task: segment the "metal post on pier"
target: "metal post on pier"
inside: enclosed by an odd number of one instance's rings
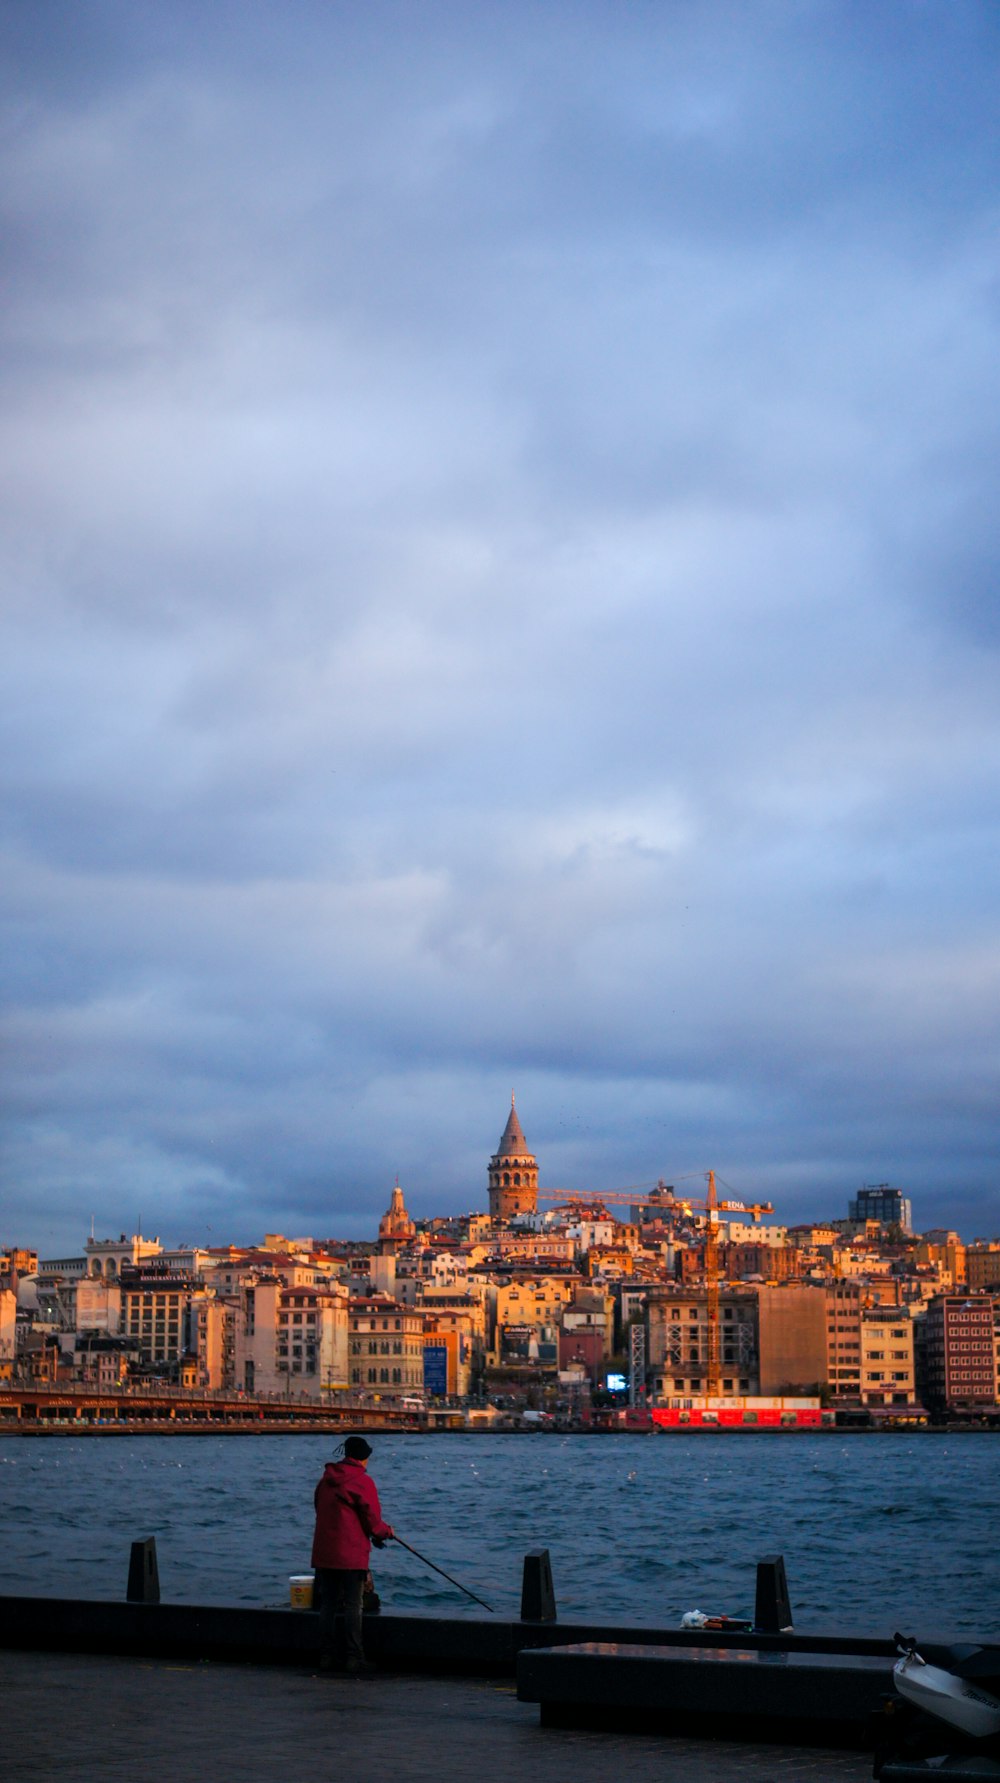
[[[778,1633],[792,1631],[793,1624],[783,1555],[772,1555],[761,1558],[757,1564],[754,1631],[764,1633]]]
[[[549,1551],[545,1549],[528,1551],[524,1559],[521,1606],[521,1621],[554,1622],[557,1618],[556,1604]]]
[[[132,1542],[126,1597],[128,1602],[155,1604],[160,1603],[160,1593],[155,1536],[144,1540]]]

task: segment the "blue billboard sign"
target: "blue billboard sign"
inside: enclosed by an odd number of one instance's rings
[[[446,1397],[448,1392],[447,1375],[447,1347],[443,1344],[426,1344],[424,1348],[424,1392],[432,1397]]]

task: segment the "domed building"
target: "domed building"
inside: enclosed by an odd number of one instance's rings
[[[406,1209],[402,1190],[397,1179],[391,1195],[390,1207],[379,1222],[379,1243],[382,1250],[391,1249],[409,1242],[415,1237],[416,1228]]]
[[[512,1093],[510,1113],[496,1152],[490,1159],[488,1170],[490,1216],[496,1223],[507,1223],[515,1214],[535,1212],[537,1206],[538,1184],[538,1167],[536,1159],[530,1152],[516,1110]]]

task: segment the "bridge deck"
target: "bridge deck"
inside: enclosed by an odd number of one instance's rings
[[[288,1397],[263,1397],[172,1389],[107,1389],[74,1384],[66,1386],[0,1387],[0,1430],[17,1431],[42,1424],[54,1432],[60,1425],[79,1434],[82,1428],[103,1426],[102,1433],[120,1428],[184,1428],[185,1432],[243,1428],[259,1434],[266,1429],[296,1427],[335,1430],[363,1423],[367,1428],[414,1429],[426,1421],[411,1410],[390,1403],[368,1404],[341,1394],[326,1403]]]

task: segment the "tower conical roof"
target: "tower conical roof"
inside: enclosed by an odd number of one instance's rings
[[[512,1098],[511,1110],[497,1149],[497,1156],[515,1156],[522,1157],[531,1155]]]

